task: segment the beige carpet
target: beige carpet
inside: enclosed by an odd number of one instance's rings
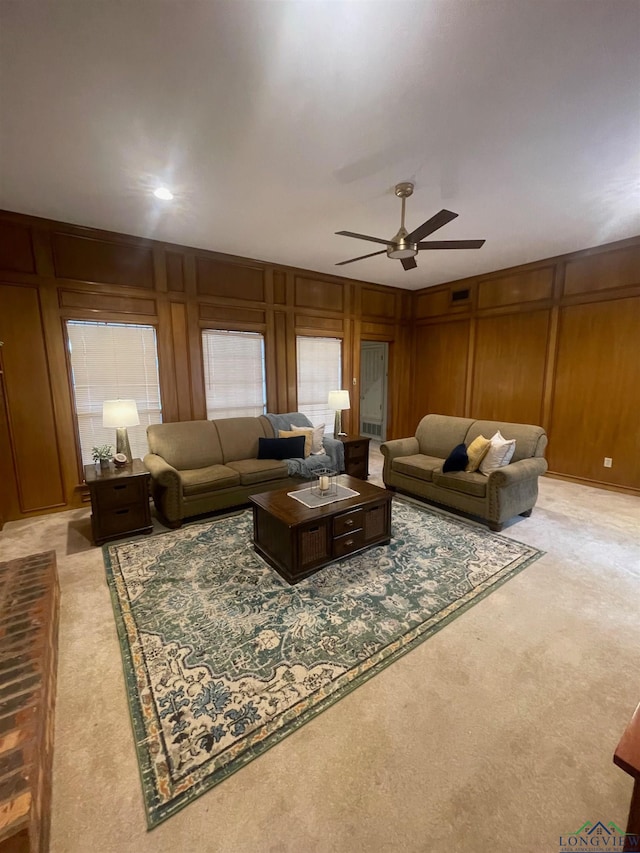
[[[545,550],[547,554],[419,647],[152,832],[146,831],[137,765],[125,695],[118,644],[100,550],[89,545],[88,509],[6,524],[0,538],[0,560],[54,548],[57,552],[62,594],[62,610],[53,791],[52,853],[177,853],[341,851],[467,851],[475,853],[558,851],[558,837],[576,830],[587,820],[625,824],[632,780],[612,764],[612,752],[640,697],[640,499],[549,479],[541,481],[541,498],[531,518],[514,521],[503,534]]]

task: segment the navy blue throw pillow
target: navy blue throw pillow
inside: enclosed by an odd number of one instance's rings
[[[301,435],[296,437],[284,438],[267,438],[259,437],[258,459],[266,459],[281,460],[297,458],[304,458],[305,436]]]
[[[468,458],[466,445],[463,443],[458,445],[453,449],[444,463],[442,468],[443,472],[456,471],[463,471],[466,467],[468,463]]]

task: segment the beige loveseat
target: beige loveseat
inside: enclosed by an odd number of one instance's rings
[[[484,519],[492,530],[501,530],[504,522],[516,515],[529,516],[536,502],[538,493],[538,478],[548,469],[544,454],[547,443],[546,431],[540,426],[477,420],[433,414],[429,414],[421,420],[413,437],[384,442],[380,447],[384,457],[383,479],[387,488],[396,489]],[[441,468],[453,448],[462,443],[468,446],[479,435],[490,439],[499,429],[504,439],[516,439],[515,450],[510,463],[487,476],[481,473],[451,472],[444,473]]]
[[[144,458],[144,464],[151,473],[154,504],[162,521],[170,527],[179,527],[183,519],[247,503],[249,496],[256,493],[299,485],[300,479],[311,480],[315,468],[326,467],[344,470],[344,454],[342,442],[328,436],[323,436],[324,454],[289,460],[258,459],[259,438],[277,438],[278,429],[312,426],[307,417],[299,412],[279,415],[268,414],[257,417],[242,417],[157,424],[147,427],[149,453]]]

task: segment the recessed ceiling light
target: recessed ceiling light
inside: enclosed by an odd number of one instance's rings
[[[164,187],[160,187],[153,191],[154,196],[159,199],[166,200],[172,200],[174,197],[172,192],[168,188]]]

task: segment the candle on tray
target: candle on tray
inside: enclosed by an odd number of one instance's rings
[[[329,488],[329,477],[325,475],[321,475],[319,478],[319,486],[321,491],[327,491]]]

